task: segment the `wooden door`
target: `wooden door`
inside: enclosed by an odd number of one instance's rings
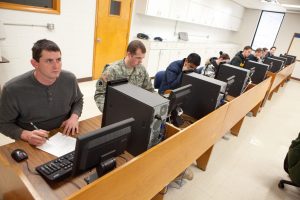
[[[105,64],[110,63],[123,58],[125,55],[129,36],[132,7],[133,0],[97,0],[96,23],[95,33],[94,52],[93,77],[93,79],[98,79],[102,72]]]

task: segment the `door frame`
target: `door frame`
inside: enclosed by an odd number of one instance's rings
[[[288,48],[287,53],[288,53],[294,40],[295,36],[300,34],[300,33],[294,33],[292,39]],[[300,57],[299,59],[298,57],[296,61],[300,61]]]
[[[96,3],[96,11],[95,20],[94,37],[94,41],[93,54],[93,58],[92,75],[92,80],[96,80],[97,79],[95,73],[96,64],[95,61],[96,52],[97,38],[97,29],[98,25],[100,22],[98,21],[99,9],[98,11],[99,2],[103,0],[97,0]],[[134,0],[130,0],[130,8],[129,12],[130,12],[128,25],[128,29],[126,41],[126,47],[127,47],[129,39],[130,32],[131,30],[132,13],[133,10]],[[125,52],[124,53],[125,55]],[[100,75],[101,77],[101,74]]]

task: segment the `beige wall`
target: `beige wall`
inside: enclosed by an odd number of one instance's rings
[[[277,48],[277,52],[279,53],[283,53],[287,52],[289,46],[291,41],[294,34],[295,33],[300,33],[300,14],[297,14],[287,13],[285,16],[279,32],[276,40],[275,45]]]
[[[79,78],[92,77],[92,71],[94,36],[96,1],[69,1],[61,1],[61,15],[51,14],[46,14],[30,12],[10,10],[6,9],[0,9],[0,18],[3,23],[24,24],[45,25],[48,23],[53,23],[55,28],[52,32],[43,27],[19,26],[12,26],[4,25],[4,31],[7,39],[0,41],[1,49],[1,55],[9,60],[11,62],[5,64],[1,64],[0,85],[2,85],[10,79],[34,68],[30,65],[31,53],[31,49],[33,45],[37,40],[46,38],[55,41],[60,47],[62,51],[63,69],[71,71]]]
[[[239,31],[232,34],[232,41],[234,41],[236,43],[241,45],[241,49],[242,48],[247,45],[251,45],[252,40],[255,33],[256,28],[261,12],[260,10],[250,9],[245,9],[245,10],[242,22],[241,23],[240,29]]]

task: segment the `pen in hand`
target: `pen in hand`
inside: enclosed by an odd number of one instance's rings
[[[33,127],[35,130],[41,130],[34,124],[32,123],[34,122],[30,122],[30,123]],[[49,140],[49,138],[47,137],[44,138],[47,140]]]

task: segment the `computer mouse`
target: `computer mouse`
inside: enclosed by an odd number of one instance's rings
[[[20,162],[27,159],[28,157],[27,153],[23,150],[21,149],[15,149],[11,154],[12,157],[15,161]]]

